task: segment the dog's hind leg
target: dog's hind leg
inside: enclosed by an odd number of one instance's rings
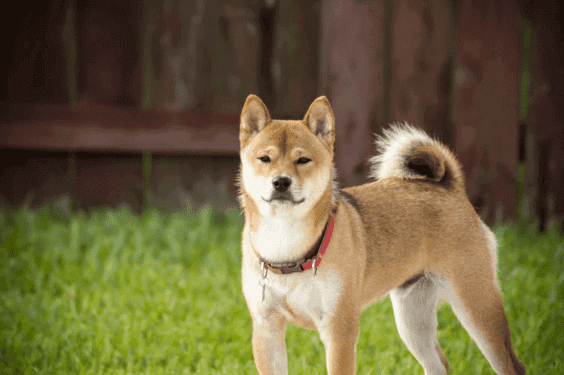
[[[496,373],[500,374],[521,375],[525,374],[525,367],[519,360],[513,350],[507,321],[500,292],[490,276],[490,280],[479,271],[475,273],[459,273],[454,280],[446,281],[440,293],[446,297],[456,315],[468,333],[476,343]]]
[[[466,330],[476,343],[490,364],[497,374],[503,374],[520,375],[525,374],[525,368],[516,355],[512,347],[508,324],[503,305],[496,273],[497,269],[497,243],[493,234],[486,226],[482,224],[489,252],[479,251],[481,244],[476,244],[477,248],[456,252],[465,255],[465,259],[457,262],[456,272],[449,272],[449,277],[437,282],[440,284],[439,295],[449,302],[454,312]],[[490,257],[489,262],[484,259],[484,255],[489,253]]]
[[[436,336],[437,322],[436,311],[438,287],[434,281],[425,275],[412,285],[399,287],[391,291],[390,295],[393,307],[395,320],[400,336],[410,351],[423,367],[426,375],[442,375],[448,373],[448,361],[439,347]]]

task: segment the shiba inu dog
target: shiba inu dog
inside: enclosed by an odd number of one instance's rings
[[[284,335],[287,322],[318,331],[326,350],[326,364],[329,374],[354,374],[356,346],[361,309],[380,298],[390,295],[400,336],[427,374],[447,374],[449,365],[436,339],[436,306],[439,298],[450,303],[460,321],[498,374],[525,374],[525,369],[513,350],[497,278],[497,244],[494,235],[478,216],[467,198],[461,165],[447,148],[418,129],[408,125],[394,125],[376,142],[381,154],[372,159],[374,182],[341,190],[336,186],[333,147],[335,139],[335,120],[329,101],[324,96],[314,100],[302,121],[272,120],[264,103],[256,96],[250,95],[242,108],[240,127],[241,158],[240,185],[240,201],[246,221],[242,237],[242,288],[253,322],[252,344],[255,362],[260,374],[288,374]]]

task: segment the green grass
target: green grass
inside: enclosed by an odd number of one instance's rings
[[[197,215],[183,214],[167,215],[152,210],[138,216],[125,209],[104,209],[73,213],[69,217],[52,207],[34,211],[24,208],[14,211],[0,210],[0,374],[256,374],[251,347],[251,322],[240,287],[240,235],[243,219],[238,212],[218,216],[205,209]],[[500,276],[504,300],[515,349],[531,375],[564,373],[563,346],[564,308],[564,238],[554,230],[541,235],[521,224],[496,229],[500,245]],[[423,374],[422,369],[407,350],[397,334],[389,298],[365,309],[362,315],[361,332],[357,347],[357,374]],[[446,304],[439,308],[439,342],[450,362],[451,374],[494,374]],[[317,333],[289,325],[286,336],[290,374],[325,374],[325,353]]]

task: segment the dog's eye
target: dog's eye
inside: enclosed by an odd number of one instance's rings
[[[307,164],[312,160],[310,159],[305,157],[301,157],[297,160],[297,164]]]
[[[263,156],[259,158],[260,161],[264,163],[269,163],[270,161],[270,160],[269,156]]]

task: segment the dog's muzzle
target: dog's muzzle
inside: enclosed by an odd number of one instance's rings
[[[291,193],[288,189],[292,184],[292,180],[288,177],[280,176],[276,176],[272,181],[274,191],[269,199],[262,198],[263,200],[270,203],[275,201],[282,202],[290,202],[294,204],[298,204],[304,202],[305,198],[299,200],[295,200]]]

